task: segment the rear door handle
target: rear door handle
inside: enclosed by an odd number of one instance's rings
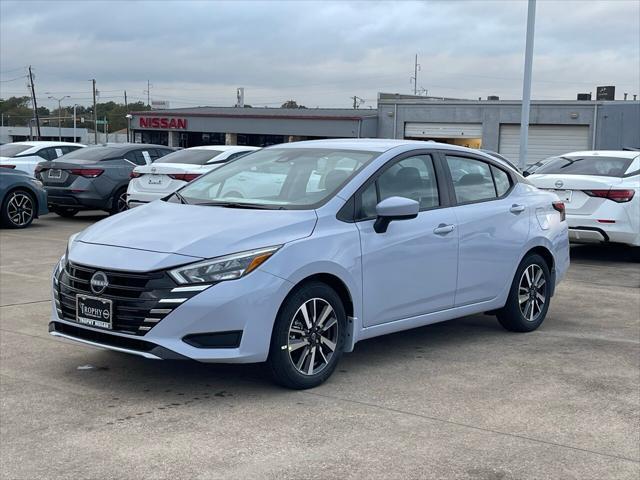
[[[434,234],[443,235],[453,232],[455,229],[455,225],[451,224],[447,225],[445,224],[441,224],[433,230]]]
[[[510,209],[510,212],[513,213],[519,213],[523,212],[526,208],[524,205],[514,204],[513,204]]]

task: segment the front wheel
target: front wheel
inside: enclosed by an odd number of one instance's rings
[[[283,386],[294,389],[312,388],[321,384],[332,374],[341,356],[345,340],[347,322],[344,307],[340,298],[334,290],[324,283],[314,282],[303,285],[286,299],[276,319],[272,336],[268,365],[275,381]]]
[[[507,301],[504,307],[496,312],[498,320],[505,329],[516,332],[529,332],[535,330],[543,323],[549,307],[551,287],[551,277],[548,265],[542,257],[536,254],[529,254],[520,264],[513,280]]]

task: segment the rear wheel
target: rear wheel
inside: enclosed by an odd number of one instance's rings
[[[75,216],[79,211],[79,209],[74,208],[56,207],[55,207],[51,209],[53,212],[62,217],[69,218]]]
[[[321,384],[332,374],[341,356],[345,340],[346,328],[346,316],[343,304],[335,291],[324,283],[314,282],[303,285],[287,298],[279,313],[274,326],[268,363],[274,380],[285,387],[296,389],[312,388]]]
[[[24,228],[30,225],[35,217],[36,213],[36,204],[33,195],[25,190],[14,190],[7,195],[2,205],[2,210],[0,216],[3,225],[9,228]]]
[[[128,188],[124,187],[116,191],[112,200],[112,206],[110,212],[111,214],[115,214],[119,213],[128,209],[127,202],[126,204],[127,196],[127,189]]]
[[[551,287],[551,277],[548,265],[542,257],[536,254],[531,254],[523,259],[515,275],[507,301],[504,307],[496,312],[498,320],[505,329],[517,332],[529,332],[535,330],[543,323],[549,307]]]

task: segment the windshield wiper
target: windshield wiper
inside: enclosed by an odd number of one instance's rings
[[[175,193],[174,191],[174,196],[183,204],[189,204],[189,203],[181,194],[176,191]]]
[[[285,209],[281,206],[273,206],[262,204],[251,203],[231,202],[202,202],[195,205],[206,206],[218,206],[226,208],[233,208],[256,209],[265,209],[269,210],[274,209]]]

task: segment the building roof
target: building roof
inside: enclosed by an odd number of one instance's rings
[[[297,109],[279,108],[269,108],[211,107],[191,107],[189,108],[179,108],[163,110],[155,110],[131,112],[133,115],[144,116],[201,116],[220,117],[251,118],[270,118],[324,120],[359,120],[363,118],[373,117],[377,117],[377,109],[344,109],[322,108],[301,108]]]

